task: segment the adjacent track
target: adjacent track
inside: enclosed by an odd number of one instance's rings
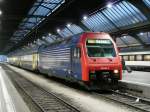
[[[136,109],[139,110],[146,112],[150,112],[150,101],[145,99],[139,98],[128,94],[122,93],[118,91],[115,91],[111,90],[111,92],[106,94],[103,94],[95,92],[93,93],[99,96],[101,96],[108,99],[121,103],[128,106]]]
[[[53,93],[49,92],[38,86],[34,84],[14,71],[15,72],[11,74],[11,78],[13,81],[15,83],[30,97],[35,104],[36,106],[40,108],[42,112],[80,112],[79,110],[72,105],[71,105]]]

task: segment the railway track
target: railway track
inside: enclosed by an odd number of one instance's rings
[[[34,84],[25,78],[21,76],[16,72],[12,70],[11,71],[15,72],[11,75],[11,79],[27,94],[33,101],[41,110],[43,112],[80,112],[79,110],[62,99],[53,93],[50,93],[45,90],[42,88]],[[122,93],[118,91],[114,91],[110,90],[112,91],[108,93],[104,93],[92,92],[94,95],[103,97],[104,98],[118,102],[128,106],[136,109],[139,110],[146,112],[150,112],[150,100],[148,100],[136,97],[128,94]],[[6,68],[9,69],[10,71],[10,68]]]
[[[25,92],[27,96],[29,96],[37,107],[42,111],[40,112],[80,112],[79,110],[72,105],[62,99],[53,93],[49,92],[38,86],[34,84],[25,78],[21,76],[14,71],[12,71],[16,73],[12,73],[11,75],[11,78],[15,84]]]
[[[93,93],[99,96],[101,96],[108,99],[121,103],[124,105],[127,105],[128,106],[136,109],[139,110],[146,112],[150,112],[150,100],[148,100],[136,97],[128,94],[122,93],[118,91],[115,91],[111,90],[111,92],[106,94],[103,94],[95,92]]]

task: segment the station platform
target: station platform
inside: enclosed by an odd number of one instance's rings
[[[2,68],[2,64],[0,64],[0,112],[30,112],[29,108],[27,106],[20,95],[17,91],[15,87],[14,87],[12,83],[6,74],[5,70]],[[10,70],[9,72],[11,72]]]
[[[130,73],[129,74],[126,70],[123,74],[122,80],[120,82],[120,86],[129,93],[131,93],[141,97],[150,98],[150,93],[149,95],[150,91],[150,72],[137,71],[133,71]]]
[[[123,73],[122,81],[130,82],[135,83],[143,84],[150,85],[150,72],[137,71],[133,71],[130,73],[129,74],[126,70],[125,73]]]
[[[12,71],[7,69],[3,69],[3,66],[0,64],[0,101],[0,112],[30,112],[30,110],[20,95],[17,91],[16,89],[7,75],[6,72],[12,72]],[[128,73],[127,70],[124,74],[123,72],[123,80],[119,82],[121,86],[124,90],[124,87],[126,91],[140,97],[150,98],[150,74],[149,72],[145,72],[133,71],[132,73]],[[43,79],[40,77],[36,75],[33,75],[31,76],[29,75],[31,74],[26,71],[18,68],[16,68],[12,66],[11,68],[17,70],[18,70],[19,73],[23,73],[27,76],[30,76],[30,77],[32,80],[33,78],[36,83],[42,82],[43,84],[49,86],[46,88],[53,88],[57,89],[55,87],[57,85],[55,82],[53,85],[52,81],[50,85],[48,80]],[[63,93],[65,89],[65,94],[67,94],[67,96],[72,95],[71,97],[74,99],[75,99],[74,95],[75,93],[68,93],[69,90],[66,90],[66,87],[61,90],[59,89],[56,90]],[[61,86],[58,84],[58,87],[64,87],[62,86]],[[83,96],[79,98],[81,98],[86,95],[83,95]],[[77,99],[76,102],[80,100],[78,99]],[[77,93],[76,94],[82,95],[78,93]],[[39,80],[43,80],[43,82],[41,81]],[[73,91],[72,89],[71,92]],[[47,85],[48,83],[49,85]]]

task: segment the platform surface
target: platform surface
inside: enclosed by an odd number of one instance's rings
[[[137,71],[133,71],[130,73],[129,74],[126,70],[125,73],[123,73],[122,81],[125,82],[129,82],[142,84],[149,85],[150,87],[150,72]]]
[[[143,97],[147,99],[150,99],[150,93],[149,95],[150,91],[150,72],[136,71],[132,71],[132,73],[128,73],[127,70],[124,74],[123,72],[123,77],[121,81],[120,82],[120,87],[123,88],[124,88],[124,89],[127,93],[131,93],[132,94],[143,98]]]
[[[30,112],[30,111],[25,103],[18,92],[17,92],[16,88],[15,88],[10,80],[7,75],[5,71],[2,67],[2,64],[0,64],[0,112]],[[10,70],[9,72],[11,72]]]

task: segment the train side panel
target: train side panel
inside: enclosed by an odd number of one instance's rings
[[[70,48],[68,47],[60,47],[62,46],[54,48],[53,49],[49,48],[49,47],[43,50],[39,53],[39,71],[43,73],[47,74],[51,76],[54,75],[52,76],[63,77],[61,78],[68,76],[70,68]]]
[[[81,81],[82,79],[82,68],[81,64],[82,66],[81,61],[81,48],[77,46],[73,46],[75,47],[72,47],[71,52],[71,74],[74,79],[77,79]]]
[[[19,62],[19,57],[15,56],[11,57],[9,57],[8,60],[9,63],[13,65],[18,66]]]
[[[71,39],[55,45],[56,46],[50,46],[46,48],[39,50],[39,60],[38,67],[40,72],[47,74],[50,76],[60,77],[60,78],[72,80],[82,80],[81,71],[81,64],[79,54],[79,49],[77,47],[78,37],[74,38]]]
[[[21,57],[21,67],[25,69],[32,70],[32,54],[28,55],[30,54],[26,55],[25,55]]]
[[[36,53],[32,53],[34,54],[30,54],[22,56],[21,55],[20,67],[24,68],[25,69],[31,70],[32,71],[37,70],[38,54]]]

